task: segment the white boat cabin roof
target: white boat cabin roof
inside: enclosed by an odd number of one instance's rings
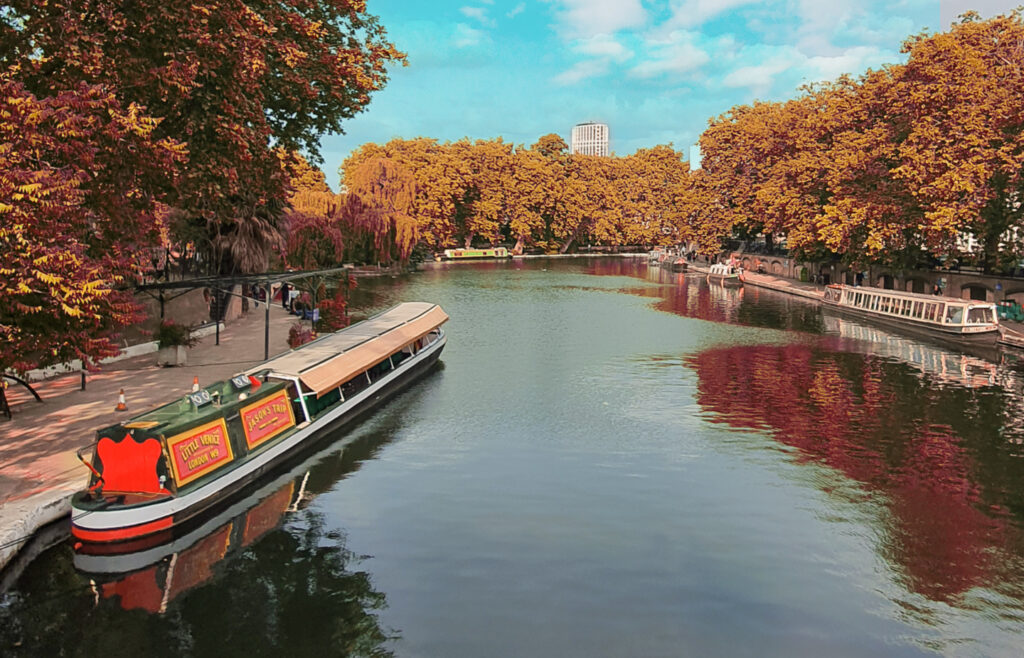
[[[268,371],[272,374],[294,377],[321,396],[342,384],[350,378],[386,359],[392,354],[435,329],[448,320],[447,314],[436,304],[421,302],[406,302],[361,322],[336,332],[321,337],[314,341],[265,362],[249,370],[245,374],[254,374]]]
[[[995,303],[981,300],[956,298],[952,297],[890,289],[884,289],[867,286],[852,286],[840,284],[830,284],[827,288],[842,290],[849,294],[859,293],[892,296],[890,297],[907,298],[926,302],[984,306],[995,306]]]

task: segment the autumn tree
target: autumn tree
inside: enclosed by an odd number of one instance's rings
[[[186,144],[189,153],[175,178],[173,204],[206,232],[206,249],[220,272],[256,269],[278,233],[288,189],[288,174],[275,149],[304,152],[317,159],[321,134],[341,131],[343,122],[365,107],[371,94],[386,82],[386,64],[405,60],[389,41],[376,18],[367,14],[363,0],[237,0],[225,3],[208,0],[140,0],[131,4],[109,0],[13,0],[0,13],[0,66],[13,69],[29,91],[41,96],[84,83],[103,86],[123,105],[138,103],[161,121],[154,129],[154,139],[175,138]]]
[[[300,212],[291,212],[288,217],[287,238],[284,255],[285,263],[292,268],[304,271],[326,270],[341,266],[345,246],[342,232],[336,220],[325,215]],[[309,295],[311,307],[316,309],[325,293],[328,283],[339,277],[325,274],[317,274],[294,280],[295,287]]]
[[[172,183],[165,172],[174,172],[183,151],[178,143],[154,136],[159,121],[147,116],[137,105],[124,106],[107,90],[83,84],[48,97],[36,97],[6,72],[0,75],[0,321],[0,370],[26,370],[79,359],[89,364],[119,351],[113,340],[118,329],[138,320],[137,307],[127,289],[147,263],[151,247],[158,243],[157,211],[162,190]]]
[[[973,11],[946,33],[911,37],[903,46],[909,57],[892,99],[892,111],[905,119],[904,133],[899,136],[900,163],[892,173],[907,183],[923,211],[922,229],[930,244],[940,247],[949,244],[960,230],[975,234],[982,246],[982,263],[988,271],[1000,268],[999,255],[1004,242],[1010,263],[1015,263],[1024,253],[1024,246],[1007,232],[1020,227],[1024,214],[1024,24],[1021,9],[983,22]]]
[[[358,199],[359,208],[354,217],[357,224],[372,236],[379,260],[390,263],[393,259],[403,263],[407,262],[418,239],[418,230],[415,220],[410,214],[415,200],[416,186],[413,176],[405,167],[387,158],[371,158],[354,169],[351,176],[346,180],[349,195]]]

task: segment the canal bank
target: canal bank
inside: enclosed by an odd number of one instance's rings
[[[226,326],[217,346],[215,336],[206,336],[195,346],[188,349],[188,366],[165,368],[155,366],[155,355],[149,354],[116,362],[88,375],[85,391],[81,389],[81,376],[77,373],[56,377],[34,385],[44,401],[40,404],[19,387],[9,388],[13,413],[10,421],[0,421],[0,523],[0,570],[4,567],[39,528],[67,516],[70,510],[69,497],[86,485],[88,472],[75,455],[76,450],[94,441],[96,430],[123,420],[142,411],[168,402],[189,392],[194,378],[205,384],[225,379],[250,366],[262,361],[265,310],[262,306]],[[272,303],[270,318],[270,354],[275,355],[289,349],[286,339],[290,325],[298,319]],[[116,411],[120,390],[124,393],[128,411]]]
[[[561,259],[442,267],[358,286],[358,308],[383,308],[406,298],[440,302],[453,319],[442,367],[342,436],[367,446],[361,453],[329,448],[316,464],[246,498],[241,515],[172,547],[141,570],[90,569],[66,540],[39,554],[0,598],[0,653],[6,655],[322,655],[326,647],[397,656],[731,656],[833,656],[1018,655],[1021,638],[1024,472],[1024,431],[1016,421],[1022,398],[1019,370],[829,317],[799,297],[759,289],[712,286],[701,276],[667,272],[625,259]]]

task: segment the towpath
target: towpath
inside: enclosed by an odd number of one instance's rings
[[[202,385],[222,380],[264,360],[265,307],[261,305],[230,324],[221,333],[219,346],[212,334],[188,351],[187,366],[164,368],[155,366],[155,353],[104,365],[101,371],[88,374],[86,388],[82,391],[80,374],[63,375],[34,385],[44,401],[39,403],[20,386],[9,387],[13,416],[10,422],[0,417],[0,568],[7,564],[37,529],[70,513],[69,496],[86,485],[88,472],[75,455],[75,450],[94,441],[95,431],[189,393],[195,376]],[[287,350],[287,329],[298,319],[272,303],[270,317],[270,352],[272,356]],[[115,411],[119,389],[124,389],[128,411]]]

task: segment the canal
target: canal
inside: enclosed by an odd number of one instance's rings
[[[626,258],[435,264],[404,278],[359,281],[357,300],[363,313],[402,301],[436,301],[449,313],[449,342],[438,368],[376,414],[299,465],[275,474],[250,495],[172,545],[128,558],[76,556],[68,539],[41,553],[0,596],[0,654],[7,656],[603,656],[1018,656],[1024,641],[1024,368],[1010,355],[967,354],[831,316],[807,302],[754,288],[726,289]]]

